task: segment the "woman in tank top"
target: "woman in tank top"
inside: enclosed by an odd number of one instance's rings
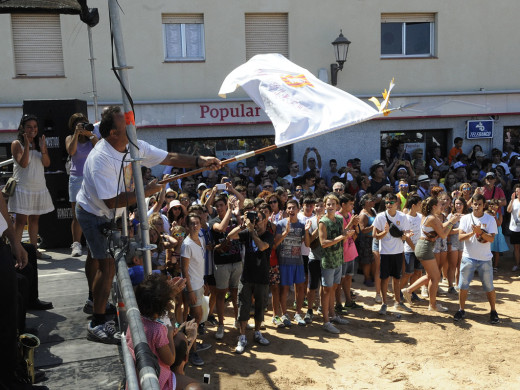
[[[373,287],[376,283],[376,274],[378,269],[374,258],[374,254],[372,250],[372,227],[375,217],[373,210],[375,204],[375,200],[371,194],[364,194],[360,200],[360,205],[363,207],[359,214],[359,223],[360,233],[356,241],[357,245],[359,265],[361,264],[364,276],[364,285],[368,287]]]

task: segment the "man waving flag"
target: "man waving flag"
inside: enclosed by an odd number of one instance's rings
[[[275,128],[275,143],[277,147],[284,146],[388,114],[387,108],[390,91],[394,87],[393,80],[388,90],[383,93],[384,100],[381,105],[377,99],[371,100],[378,106],[378,110],[346,92],[330,85],[320,80],[307,70],[293,63],[280,54],[264,54],[255,56],[246,63],[238,67],[229,74],[224,81],[219,92],[221,98],[236,90],[237,86],[241,86],[257,105],[261,107],[270,118]]]

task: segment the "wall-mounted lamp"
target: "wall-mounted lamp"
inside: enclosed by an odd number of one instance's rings
[[[342,70],[347,58],[348,51],[349,45],[352,43],[342,34],[342,30],[340,30],[340,34],[332,43],[334,50],[337,64],[331,64],[331,84],[336,87],[337,83],[337,75],[338,71]]]

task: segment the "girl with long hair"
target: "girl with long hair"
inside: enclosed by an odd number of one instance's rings
[[[460,267],[463,250],[463,242],[459,241],[458,237],[459,233],[458,228],[460,222],[456,222],[449,234],[448,239],[448,273],[447,275],[449,288],[448,293],[455,294],[456,290],[454,284],[458,284],[460,273]],[[462,196],[453,199],[452,206],[452,210],[448,218],[450,218],[454,215],[463,215],[469,212],[465,198]]]

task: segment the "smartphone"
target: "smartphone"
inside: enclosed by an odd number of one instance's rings
[[[216,184],[217,191],[218,190],[226,190],[226,184]]]

